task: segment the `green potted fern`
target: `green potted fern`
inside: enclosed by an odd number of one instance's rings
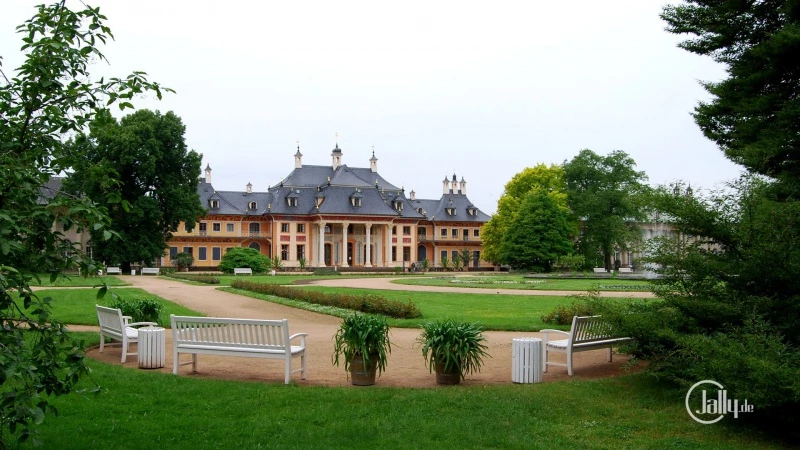
[[[386,317],[354,313],[343,320],[334,337],[334,344],[333,363],[338,366],[343,359],[345,370],[349,372],[352,384],[360,386],[366,386],[375,384],[376,375],[381,373],[386,369],[387,357],[391,350],[389,336],[389,327]]]
[[[422,352],[430,372],[436,372],[436,378],[437,384],[459,384],[466,375],[480,370],[484,357],[489,357],[485,340],[480,327],[477,323],[460,322],[449,319],[425,323],[421,334],[416,341],[422,345]]]

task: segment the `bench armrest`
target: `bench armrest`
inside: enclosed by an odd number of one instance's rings
[[[289,338],[289,342],[296,338],[301,338],[301,346],[305,348],[306,346],[306,336],[308,336],[308,333],[297,333],[293,335],[292,334]]]
[[[152,322],[137,322],[133,323],[127,323],[126,325],[127,327],[144,326],[156,326],[159,324]]]
[[[567,338],[569,338],[571,334],[570,332],[566,332],[561,330],[549,329],[544,329],[539,331],[544,335],[543,343],[546,347],[548,341],[550,340],[548,334],[551,333],[557,333],[562,335]]]

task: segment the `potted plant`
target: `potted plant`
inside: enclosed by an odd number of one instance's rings
[[[423,331],[416,341],[422,346],[422,352],[430,372],[436,371],[436,380],[438,384],[459,384],[466,374],[479,371],[483,361],[483,357],[489,356],[482,331],[477,323],[460,322],[449,319],[425,323],[423,327]]]
[[[181,252],[175,255],[173,262],[179,272],[187,272],[194,262],[193,256],[188,253]]]
[[[341,358],[343,358],[345,371],[349,371],[352,385],[366,386],[375,384],[376,373],[380,374],[386,369],[387,355],[391,352],[389,336],[389,327],[385,317],[354,313],[343,320],[334,337],[334,346],[333,363],[338,366]]]

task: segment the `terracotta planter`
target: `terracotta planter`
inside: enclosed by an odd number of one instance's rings
[[[448,385],[453,385],[460,384],[461,380],[460,372],[457,368],[453,368],[449,371],[445,371],[445,365],[442,363],[436,363],[435,368],[436,376],[436,380],[437,384]]]
[[[374,361],[377,361],[377,355],[373,355],[370,359],[372,362],[366,366],[363,355],[353,355],[350,360],[350,376],[352,385],[361,386],[369,386],[375,384],[376,376],[376,367]]]

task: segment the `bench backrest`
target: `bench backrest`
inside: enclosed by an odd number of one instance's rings
[[[234,268],[234,274],[252,274],[253,273],[251,268]]]
[[[266,320],[181,316],[170,315],[171,323],[175,344],[210,345],[221,347],[254,348],[272,348],[278,350],[288,350],[290,346],[289,339],[288,320]]]
[[[125,321],[120,309],[112,308],[96,305],[96,308],[98,316],[99,326],[104,333],[111,335],[122,335],[125,324]]]
[[[143,268],[142,267],[141,272],[142,275],[147,274],[159,274],[160,272],[160,268]]]
[[[605,340],[614,338],[612,327],[602,319],[602,316],[574,316],[570,333],[570,339],[573,344]]]

